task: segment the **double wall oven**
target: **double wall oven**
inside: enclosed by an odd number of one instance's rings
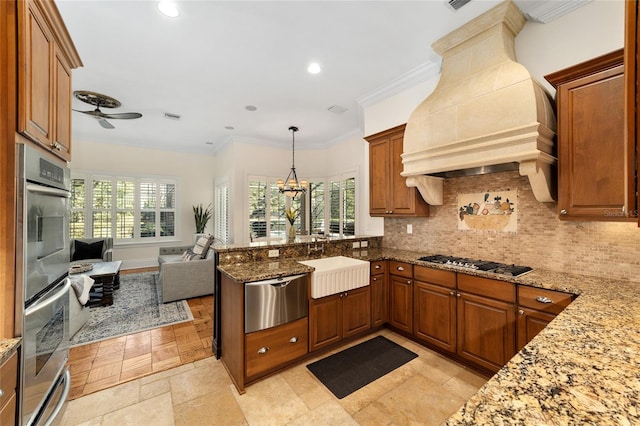
[[[21,143],[18,150],[18,187],[17,266],[16,335],[22,336],[21,378],[20,383],[22,397],[20,407],[21,425],[43,425],[54,424],[59,419],[70,388],[69,372],[66,366],[69,353],[69,308],[70,286],[68,275],[70,258],[69,217],[70,173],[67,164]]]

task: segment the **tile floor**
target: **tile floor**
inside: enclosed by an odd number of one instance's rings
[[[212,357],[195,360],[173,368],[129,381],[70,401],[62,420],[62,425],[337,425],[424,425],[441,424],[489,379],[385,329],[378,333],[417,353],[417,358],[341,400],[334,397],[306,368],[307,364],[328,354],[304,362],[248,387],[245,394],[239,395],[232,384],[221,362]],[[127,351],[127,339],[123,345],[123,361]],[[344,346],[350,346],[373,336],[368,336]],[[153,370],[153,355],[150,364]]]

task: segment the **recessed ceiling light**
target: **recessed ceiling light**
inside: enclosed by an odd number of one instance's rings
[[[245,109],[249,111],[256,111],[257,109],[257,107],[252,105],[249,105],[245,106]]]
[[[232,126],[225,126],[224,128],[228,130],[233,130],[236,129]]]
[[[315,62],[311,63],[310,63],[307,69],[307,71],[311,74],[317,74],[321,72],[321,68],[319,64]]]
[[[161,13],[168,17],[174,18],[179,16],[179,11],[177,6],[175,2],[166,0],[163,0],[158,2],[157,6]]]
[[[205,144],[209,145],[213,145],[214,143],[210,141],[206,141]]]

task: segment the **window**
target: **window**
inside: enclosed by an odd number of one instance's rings
[[[116,240],[143,241],[175,236],[176,212],[176,193],[177,185],[174,179],[150,178],[128,178],[109,176],[73,175],[72,182],[70,232],[72,238],[112,237]]]
[[[229,209],[228,205],[229,201],[229,188],[225,185],[217,185],[215,191],[215,201],[214,234],[215,238],[226,244],[230,243],[229,226]]]
[[[249,193],[249,234],[251,239],[262,237],[286,237],[289,225],[284,215],[284,209],[290,207],[298,210],[298,218],[294,224],[297,233],[303,234],[320,233],[336,236],[355,235],[356,215],[356,188],[354,175],[333,178],[327,182],[323,180],[310,180],[308,189],[304,195],[292,199],[280,194],[276,184],[277,178],[273,178],[250,176],[248,185]]]

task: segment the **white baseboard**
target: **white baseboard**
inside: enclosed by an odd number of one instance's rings
[[[154,267],[158,267],[158,262],[157,258],[145,258],[143,259],[137,259],[123,260],[122,262],[121,270],[125,270],[143,268]]]

